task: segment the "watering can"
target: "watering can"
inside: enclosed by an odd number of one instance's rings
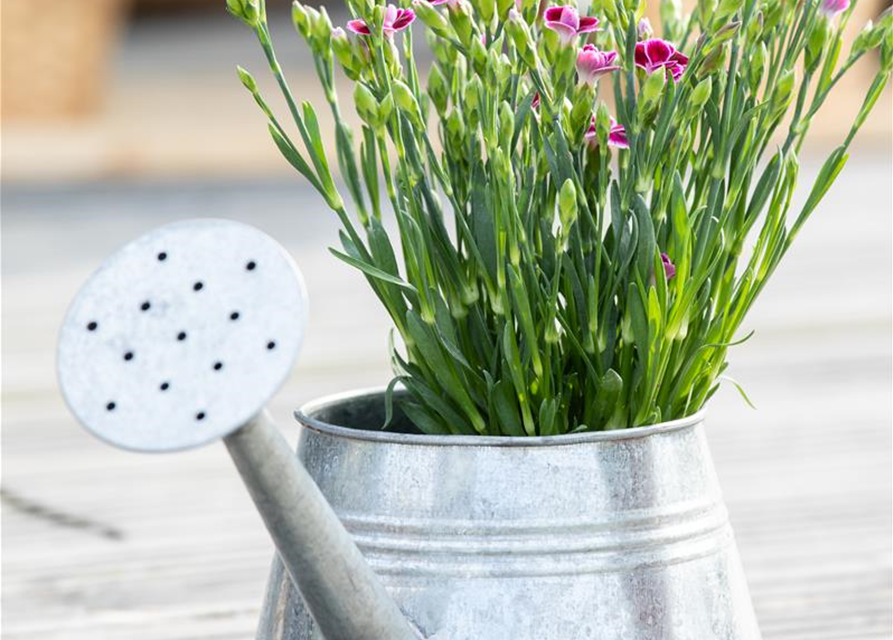
[[[258,640],[575,640],[759,640],[760,635],[705,438],[702,415],[644,428],[537,438],[420,435],[396,407],[395,428],[382,432],[382,392],[361,392],[325,399],[302,408],[296,415],[302,426],[297,458],[263,409],[290,372],[299,351],[307,313],[306,293],[297,266],[275,241],[252,227],[231,221],[204,219],[172,223],[134,241],[109,258],[81,289],[70,307],[59,336],[58,379],[69,408],[89,431],[115,446],[136,451],[163,452],[193,448],[222,438],[277,548],[258,631]]]

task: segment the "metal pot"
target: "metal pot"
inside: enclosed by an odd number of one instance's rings
[[[650,427],[536,438],[420,435],[412,432],[397,409],[397,431],[382,431],[384,404],[380,390],[339,395],[311,403],[295,414],[303,426],[297,456],[335,511],[394,600],[422,637],[440,640],[734,640],[759,640],[760,634],[704,432],[704,413]],[[277,555],[274,561],[257,636],[258,640],[308,640],[322,637]]]

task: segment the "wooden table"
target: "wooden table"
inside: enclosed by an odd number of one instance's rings
[[[326,254],[325,246],[336,242],[336,222],[300,184],[275,182],[237,185],[107,184],[46,190],[5,185],[3,207],[3,619],[5,640],[152,640],[244,639],[252,637],[272,548],[222,446],[169,456],[133,455],[99,444],[75,425],[56,390],[53,369],[54,336],[68,301],[89,272],[115,247],[161,223],[197,215],[229,216],[255,224],[278,237],[292,251],[307,276],[311,302],[311,320],[300,365],[272,407],[292,442],[297,434],[289,413],[301,402],[324,393],[388,381],[387,319],[360,276]],[[766,640],[862,640],[891,637],[891,249],[890,148],[860,150],[745,325],[758,331],[749,344],[733,351],[731,374],[747,388],[759,411],[747,408],[732,387],[721,389],[711,407],[709,435]],[[819,165],[811,160],[803,171],[813,176]]]

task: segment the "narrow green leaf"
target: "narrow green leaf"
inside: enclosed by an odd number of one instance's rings
[[[385,272],[378,268],[360,260],[343,253],[331,247],[329,251],[336,257],[372,277],[392,284],[417,295],[418,293],[415,287],[399,278]]]

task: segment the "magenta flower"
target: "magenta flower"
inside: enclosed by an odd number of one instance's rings
[[[618,54],[613,51],[604,52],[599,50],[592,44],[586,44],[577,55],[576,68],[582,82],[592,85],[602,76],[621,68],[614,63]]]
[[[629,143],[624,126],[616,122],[615,118],[611,118],[611,126],[608,139],[608,145],[611,146],[622,149],[629,149]]]
[[[670,43],[661,39],[650,39],[636,44],[635,51],[635,64],[646,71],[649,75],[658,69],[665,68],[672,76],[674,81],[678,81],[683,74],[690,59],[680,52]]]
[[[571,5],[564,5],[547,8],[544,14],[546,26],[559,34],[561,41],[565,44],[569,44],[576,35],[596,31],[599,22],[597,18],[585,16],[580,17],[576,8]]]
[[[394,5],[388,5],[385,11],[383,23],[383,29],[384,35],[390,37],[396,32],[406,29],[416,18],[415,13],[410,9],[399,8]],[[365,21],[361,19],[357,19],[347,22],[347,28],[351,31],[360,35],[372,35],[369,27]]]
[[[829,18],[832,18],[841,13],[849,8],[850,2],[849,0],[822,0],[820,7],[821,12]]]
[[[610,121],[611,126],[609,131],[608,142],[608,146],[624,149],[628,149],[629,145],[624,126],[620,124],[612,117]],[[589,144],[594,147],[598,145],[595,116],[593,116],[589,129],[584,135],[584,140]]]
[[[661,253],[660,255],[661,261],[663,265],[666,279],[669,280],[675,276],[676,272],[676,268],[666,253]]]

